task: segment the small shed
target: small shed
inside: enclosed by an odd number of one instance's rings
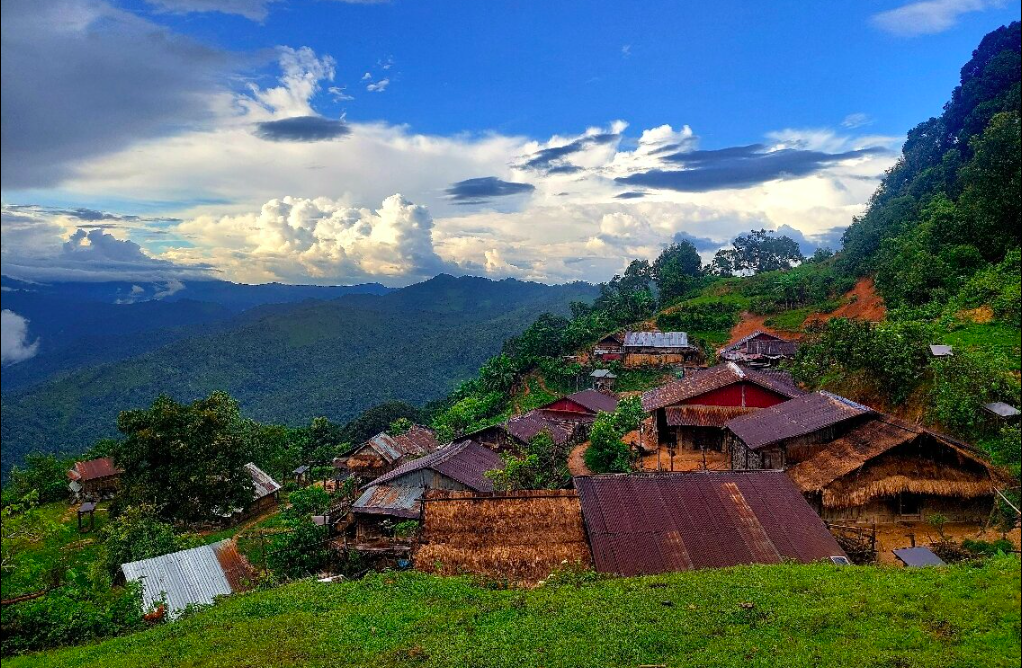
[[[782,360],[793,358],[797,350],[797,343],[769,333],[762,330],[758,330],[722,348],[717,352],[720,359],[759,368],[774,366]]]
[[[268,474],[250,461],[244,466],[251,478],[253,486],[253,501],[245,511],[244,516],[256,515],[276,506],[279,502],[279,493],[282,486]]]
[[[103,457],[90,460],[75,462],[74,467],[67,472],[70,489],[76,498],[90,500],[109,498],[116,494],[120,486],[120,477],[123,471],[116,465],[111,457]]]
[[[605,362],[618,360],[622,359],[623,353],[623,335],[619,333],[612,333],[601,338],[596,344],[593,351],[594,358]]]
[[[470,573],[532,585],[565,563],[591,565],[591,558],[577,494],[574,490],[535,490],[487,493],[432,490],[425,496],[422,544],[415,553],[416,569],[447,575]]]
[[[219,542],[161,556],[123,564],[120,570],[120,577],[129,582],[140,582],[142,586],[142,605],[144,612],[152,611],[162,604],[166,605],[166,615],[173,620],[190,605],[211,605],[217,597],[229,595],[250,588],[254,573],[248,562],[238,551],[232,540],[226,539]]]
[[[600,475],[574,478],[597,571],[629,576],[756,563],[775,564],[789,559],[805,563],[847,556],[824,524],[783,472],[756,471],[752,472],[703,472]]]
[[[419,425],[414,425],[401,435],[391,435],[385,431],[375,435],[352,452],[343,464],[347,470],[365,480],[380,476],[411,458],[423,456],[440,448],[442,444],[437,440],[434,432],[429,428]]]
[[[574,413],[569,416],[559,412],[535,409],[509,419],[505,422],[480,429],[465,435],[459,441],[471,441],[484,446],[496,452],[519,452],[541,433],[547,432],[556,445],[560,446],[577,443],[584,441],[590,425],[595,418],[595,413]]]
[[[929,344],[929,350],[931,357],[940,358],[952,357],[954,354],[952,346],[940,344]]]
[[[300,487],[304,487],[308,485],[310,481],[310,477],[311,465],[307,464],[304,464],[294,469],[292,473],[293,474],[295,483]]]
[[[603,392],[608,392],[612,390],[617,376],[608,369],[596,369],[588,375],[592,379],[593,389]]]
[[[1005,421],[1011,421],[1018,420],[1020,415],[1019,409],[1007,403],[998,401],[985,404],[983,408],[986,413],[997,419]]]

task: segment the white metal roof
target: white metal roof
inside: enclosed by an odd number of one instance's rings
[[[211,604],[216,596],[229,595],[234,592],[218,559],[216,549],[228,540],[216,543],[180,551],[165,555],[123,564],[121,569],[127,581],[140,581],[142,585],[142,596],[143,610],[150,611],[166,596],[167,616],[174,618],[190,604]]]

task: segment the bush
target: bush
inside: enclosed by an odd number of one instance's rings
[[[689,304],[683,304],[672,311],[658,315],[656,321],[658,328],[664,331],[703,331],[728,330],[738,323],[740,307],[733,302],[716,302]]]
[[[102,530],[105,566],[110,574],[115,574],[122,564],[148,558],[160,556],[197,545],[196,537],[189,535],[178,536],[171,525],[160,520],[155,506],[148,504],[141,504],[137,506],[129,506],[118,516],[110,521]]]
[[[982,407],[986,403],[1002,400],[1016,405],[1019,399],[1018,381],[1007,374],[998,360],[982,352],[957,348],[953,357],[935,359],[931,364],[934,380],[930,396],[931,418],[957,434],[969,436],[986,420]]]

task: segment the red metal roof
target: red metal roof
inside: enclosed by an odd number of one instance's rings
[[[768,372],[742,368],[732,361],[703,370],[692,370],[687,372],[685,377],[662,386],[645,392],[642,396],[643,409],[648,412],[697,397],[701,395],[733,384],[745,382],[754,384],[788,398],[799,397],[805,393],[796,387],[794,382],[786,372]]]
[[[615,397],[598,391],[594,389],[588,389],[564,397],[563,400],[567,400],[575,403],[593,413],[604,412],[612,412],[617,408],[618,401]],[[562,400],[556,400],[540,408],[548,408]]]
[[[751,471],[743,472],[710,472],[623,474],[574,478],[592,548],[596,570],[628,576],[753,563],[779,563],[787,558],[806,563],[845,554],[827,528],[786,475],[779,471]]]
[[[749,415],[736,418],[727,423],[727,428],[751,449],[755,450],[783,440],[806,435],[858,417],[876,413],[873,409],[830,392],[821,391],[805,395]]]
[[[67,473],[69,478],[82,482],[120,475],[123,471],[116,466],[111,457],[105,457],[84,461],[75,462],[74,468]]]

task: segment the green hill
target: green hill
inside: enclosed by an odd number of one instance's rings
[[[592,300],[597,290],[589,284],[554,286],[511,280],[442,276],[382,296],[352,295],[334,300],[263,306],[246,312],[209,333],[188,337],[130,359],[76,371],[55,380],[3,395],[3,469],[32,450],[78,452],[99,437],[114,435],[116,414],[128,408],[147,405],[161,392],[180,400],[192,400],[223,388],[239,400],[247,416],[266,422],[304,423],[317,415],[344,422],[371,406],[395,399],[419,405],[446,395],[461,381],[474,375],[482,362],[498,351],[504,340],[520,332],[542,312],[567,313],[571,300]]]
[[[415,573],[379,573],[354,582],[327,585],[310,580],[234,597],[176,623],[96,644],[4,660],[10,668],[42,666],[124,668],[203,666],[270,668],[330,666],[530,667],[719,666],[847,666],[975,667],[1019,666],[1019,612],[1020,571],[1017,559],[1006,556],[979,567],[959,566],[937,569],[840,567],[827,564],[751,566],[638,578],[594,579],[589,575],[564,577],[532,590],[492,588],[465,578],[441,578]]]

